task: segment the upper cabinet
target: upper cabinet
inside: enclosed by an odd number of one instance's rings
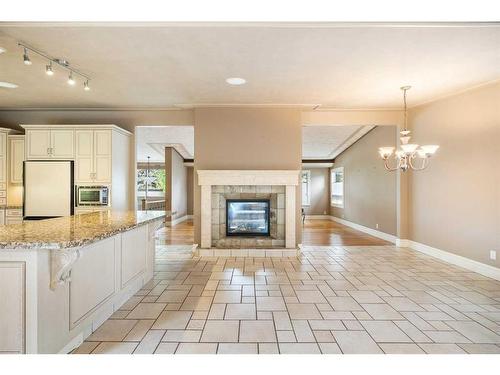
[[[14,135],[9,137],[9,147],[10,179],[11,184],[23,184],[23,163],[25,159],[25,140],[23,135]]]
[[[134,177],[130,167],[135,162],[131,151],[133,140],[131,133],[115,125],[109,124],[78,124],[50,125],[46,124],[28,125],[20,124],[25,131],[25,149],[24,153],[26,160],[74,160],[74,184],[79,185],[106,185],[110,190],[110,205],[115,209],[129,210],[134,203],[130,187]],[[17,148],[11,147],[10,158],[16,167],[11,167],[11,181],[22,181],[21,144],[16,144]]]
[[[75,135],[76,140],[75,179],[77,183],[111,183],[112,143],[112,130],[76,130]]]
[[[26,129],[26,157],[28,160],[45,159],[73,159],[75,155],[74,150],[74,130],[70,129]]]
[[[0,132],[0,190],[4,190],[6,188],[7,176],[7,133],[5,132]]]

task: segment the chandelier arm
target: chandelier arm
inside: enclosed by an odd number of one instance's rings
[[[397,167],[392,168],[389,166],[389,162],[387,157],[385,160],[384,158],[384,166],[386,170],[392,172],[397,170],[398,168],[399,170],[399,163],[395,166]]]
[[[409,163],[412,170],[419,171],[424,170],[428,165],[428,158],[422,158],[422,163],[420,167],[415,167],[412,161],[414,159],[418,159],[414,156],[413,156],[409,158]]]

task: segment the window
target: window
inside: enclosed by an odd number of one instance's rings
[[[331,206],[335,207],[344,208],[344,167],[340,167],[331,170]]]
[[[165,169],[149,169],[149,178],[148,191],[165,191],[166,179]],[[137,170],[138,175],[137,176],[137,185],[138,191],[145,191],[147,174],[147,169],[139,168]]]
[[[311,193],[310,189],[311,181],[311,175],[310,170],[305,170],[301,172],[302,190],[302,205],[305,206],[309,206],[310,204],[310,197]]]

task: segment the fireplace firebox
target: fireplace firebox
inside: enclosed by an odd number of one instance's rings
[[[270,199],[226,199],[226,236],[270,236]]]

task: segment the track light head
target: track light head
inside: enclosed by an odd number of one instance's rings
[[[74,85],[75,83],[75,81],[73,77],[73,73],[71,72],[70,72],[67,82],[70,85]]]
[[[24,49],[23,60],[25,65],[31,65],[32,63],[28,55],[28,51],[25,47]]]
[[[87,79],[84,83],[84,90],[86,91],[90,91],[89,82]]]
[[[54,72],[52,68],[52,62],[51,62],[47,65],[46,66],[46,74],[50,76],[54,75]]]

